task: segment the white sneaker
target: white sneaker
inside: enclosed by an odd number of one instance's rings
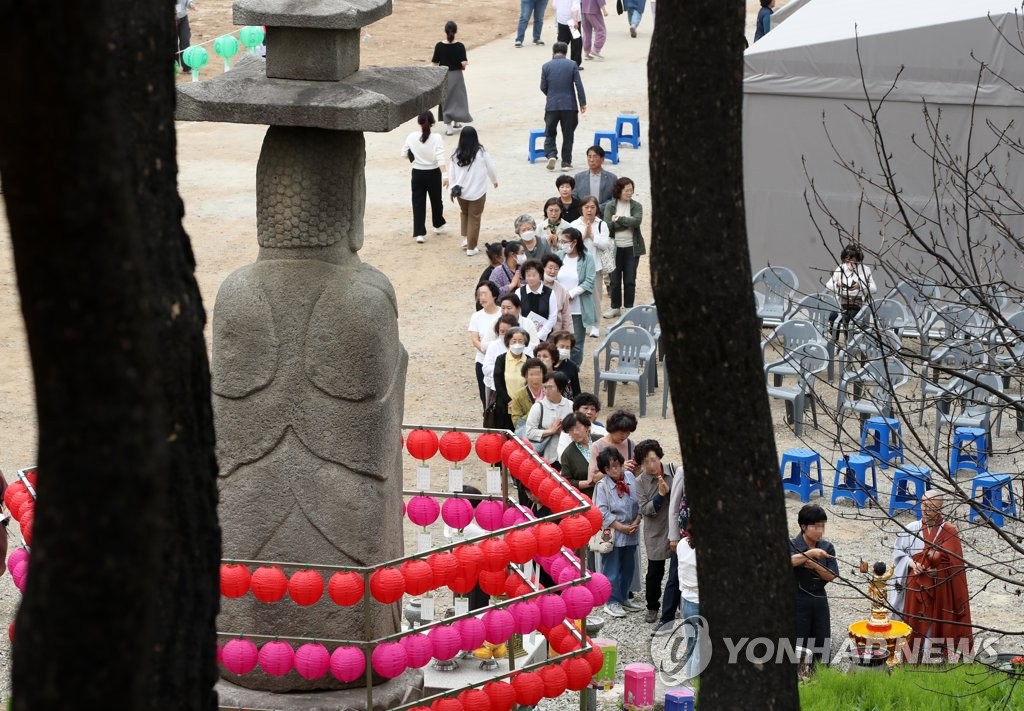
[[[600,334],[599,328],[597,327],[592,327],[589,332],[589,336],[593,338],[599,338]]]
[[[436,227],[433,229],[434,233],[439,235],[447,233],[447,229],[446,225],[443,225],[439,227]]]
[[[610,308],[603,312],[603,317],[607,319],[615,318],[620,316],[620,309],[614,308]]]
[[[468,238],[466,237],[462,237],[461,248],[466,249],[464,248],[468,248]]]
[[[609,602],[604,607],[604,611],[610,616],[620,618],[626,617],[626,614],[622,606],[617,603]]]
[[[426,235],[419,235],[415,237],[415,241],[420,244],[425,243],[426,239]]]
[[[479,254],[479,250],[478,248],[475,248],[471,249],[467,249],[466,251],[466,255],[467,257],[471,257],[475,256]]]
[[[555,169],[556,163],[557,162],[555,158],[548,158],[547,163],[547,170],[552,171]]]
[[[452,136],[454,133],[453,129],[450,125],[446,124],[446,129],[445,134],[448,136]]]

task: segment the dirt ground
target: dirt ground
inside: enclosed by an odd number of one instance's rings
[[[410,355],[405,408],[406,423],[480,424],[472,353],[466,329],[473,306],[473,287],[486,264],[483,255],[468,259],[459,247],[458,211],[449,205],[444,211],[451,230],[418,246],[412,239],[407,162],[398,155],[405,136],[416,127],[410,121],[388,134],[367,134],[365,245],[359,256],[389,276],[398,296],[401,337]],[[539,217],[543,201],[554,194],[554,174],[525,160],[528,131],[542,126],[543,99],[538,90],[540,65],[549,58],[555,32],[551,6],[543,29],[547,47],[512,48],[519,3],[515,0],[395,0],[394,15],[363,30],[362,65],[392,66],[426,63],[447,19],[459,22],[459,38],[469,47],[468,94],[475,125],[498,167],[500,186],[488,195],[480,243],[512,237],[512,220],[524,211]],[[255,260],[255,168],[265,127],[178,122],[180,190],[186,205],[185,225],[195,248],[200,289],[211,316],[217,289],[230,272]],[[9,248],[0,250],[0,465],[6,473],[36,463],[35,411],[31,375]],[[593,131],[611,128],[618,112],[638,111],[644,139],[647,128],[646,62],[652,23],[649,9],[636,40],[629,37],[627,24],[611,10],[605,63],[584,63],[589,108],[577,131],[575,159],[579,171]],[[829,534],[848,559],[888,560],[892,536],[879,536],[871,517],[851,514],[836,522]],[[194,43],[209,42],[232,29],[229,0],[198,0],[191,16]],[[660,439],[670,461],[680,461],[672,415],[662,420],[660,388],[640,424],[638,437]],[[621,164],[605,166],[636,181],[638,201],[650,206],[647,142],[637,150],[623,147]],[[982,620],[1021,619],[1013,594],[991,591],[979,607]],[[19,597],[8,576],[0,577],[0,622],[11,618]],[[778,451],[799,445],[774,402]],[[840,605],[838,625],[849,624],[866,604],[852,590],[848,602]],[[651,302],[649,259],[643,258],[639,270],[637,303]],[[587,390],[594,382],[591,357],[596,341],[589,338],[581,376]],[[637,410],[639,397],[635,387],[621,388],[615,405]],[[828,441],[811,434],[824,459],[837,455]],[[757,0],[748,0],[748,38],[752,39]],[[483,469],[466,468],[467,483],[483,484]],[[218,72],[219,59],[213,55],[203,78]],[[0,218],[0,241],[8,245],[8,223]],[[0,679],[10,652],[0,644]],[[792,523],[799,504],[790,497],[786,505]],[[448,152],[454,150],[457,136],[445,139]]]

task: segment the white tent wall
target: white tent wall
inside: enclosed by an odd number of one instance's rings
[[[858,233],[869,251],[882,250],[884,261],[903,260],[949,283],[949,275],[910,248],[899,246],[907,230],[898,222],[862,204],[862,186],[839,166],[828,136],[841,157],[880,176],[873,132],[850,109],[863,114],[867,110],[857,57],[858,41],[869,93],[876,101],[889,89],[902,65],[904,71],[878,117],[904,200],[933,217],[936,209],[932,163],[911,141],[930,144],[922,97],[934,116],[941,108],[941,130],[956,154],[965,155],[980,64],[970,54],[991,64],[999,74],[1024,82],[1024,58],[998,34],[993,22],[1014,42],[1017,36],[1016,4],[1007,0],[899,0],[860,0],[846,3],[812,0],[746,52],[744,112],[744,173],[747,225],[754,271],[769,263],[787,266],[799,273],[802,293],[816,292],[834,267],[841,244],[840,233],[817,208],[812,208],[825,237],[824,244],[808,214],[809,175],[823,201],[848,232]],[[1013,121],[1015,138],[1024,124],[1024,95],[991,74],[984,74],[978,94],[971,147],[973,153],[992,147],[995,138],[985,122],[1004,127]],[[981,262],[990,256],[1009,281],[1021,282],[1020,253],[1005,254],[1006,242],[982,219],[972,221],[970,238]],[[1024,172],[1001,149],[994,166],[1011,193],[1024,202]],[[920,228],[953,254],[965,246],[929,224]],[[1024,220],[1017,216],[1008,218],[1015,233],[1024,235]],[[943,197],[939,201],[947,210],[959,206],[956,197]],[[886,196],[866,195],[879,203]]]

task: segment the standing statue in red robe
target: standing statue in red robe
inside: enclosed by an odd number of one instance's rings
[[[973,641],[970,607],[962,546],[958,531],[954,525],[942,519],[942,492],[930,490],[922,497],[922,517],[920,533],[920,549],[913,554],[908,571],[903,619],[914,629],[910,639],[910,649],[916,649],[922,661],[933,657],[932,649],[940,647],[947,656],[958,652],[970,653]]]

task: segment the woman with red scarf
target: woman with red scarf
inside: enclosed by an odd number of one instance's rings
[[[604,476],[594,487],[594,503],[603,515],[603,528],[612,530],[613,550],[602,556],[602,571],[612,585],[611,597],[605,607],[605,612],[614,617],[625,617],[626,612],[642,611],[645,607],[628,599],[629,588],[634,575],[641,517],[636,491],[636,480],[632,472],[625,469],[625,460],[621,453],[612,446],[602,450],[597,457],[597,467]]]

